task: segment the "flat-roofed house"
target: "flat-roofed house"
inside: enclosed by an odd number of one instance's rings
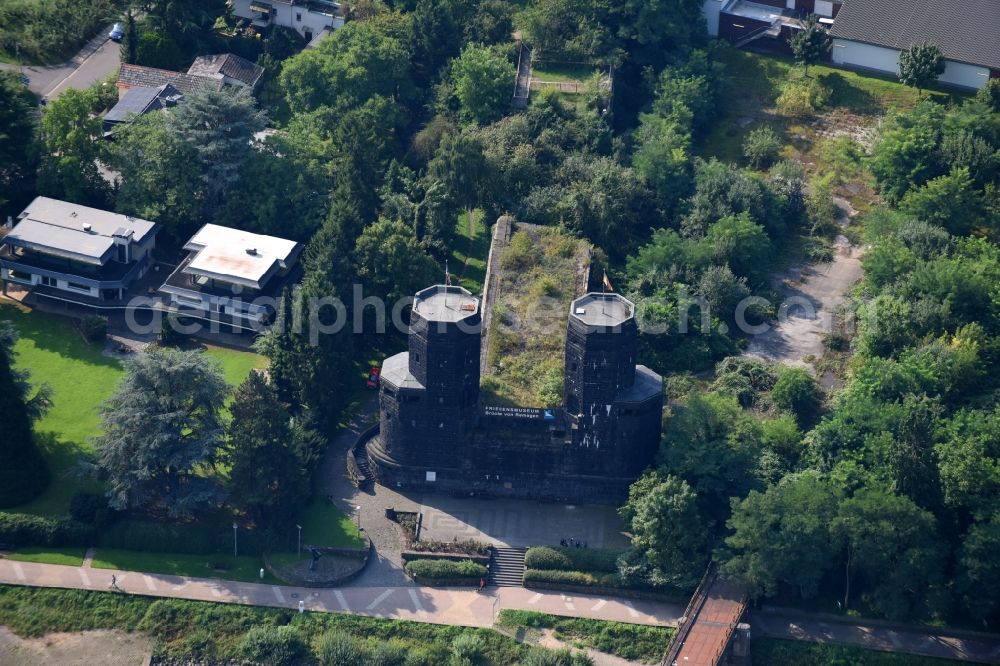
[[[121,302],[132,283],[144,275],[152,263],[152,252],[159,227],[154,222],[45,197],[37,197],[19,216],[11,231],[0,240],[0,276],[5,294],[10,283],[31,287],[33,294],[68,302],[91,306]]]
[[[291,28],[310,41],[343,26],[344,21],[341,3],[328,0],[232,0],[232,9],[235,16],[250,20],[253,27],[264,30],[275,25]]]
[[[190,253],[160,288],[160,292],[168,297],[171,309],[182,314],[221,321],[240,329],[252,329],[272,313],[284,287],[299,277],[301,273],[298,260],[303,248],[302,243],[270,236],[257,234],[207,223],[183,247]]]

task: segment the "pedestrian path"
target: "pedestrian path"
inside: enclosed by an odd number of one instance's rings
[[[650,625],[674,625],[683,609],[679,605],[648,601],[632,601],[589,595],[572,595],[537,592],[522,588],[492,588],[480,594],[473,589],[413,587],[348,587],[337,589],[322,589],[239,582],[155,574],[0,560],[0,584],[109,591],[114,574],[117,586],[125,593],[150,596],[295,609],[302,603],[304,610],[311,612],[344,613],[391,619],[474,627],[491,627],[501,609],[520,609],[560,615]]]

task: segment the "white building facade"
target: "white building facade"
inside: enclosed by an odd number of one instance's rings
[[[344,26],[343,12],[340,3],[324,0],[232,0],[232,8],[235,16],[250,20],[256,27],[263,28],[276,25],[294,29],[305,38],[311,40],[325,31],[332,31]]]

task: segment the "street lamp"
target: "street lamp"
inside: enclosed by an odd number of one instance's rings
[[[358,505],[354,507],[354,508],[356,512],[356,526],[359,532],[361,528],[360,523],[361,507],[362,506]]]
[[[232,525],[233,530],[234,534],[234,557],[238,557],[237,546],[237,532],[238,526],[235,520]]]
[[[298,541],[297,556],[301,558],[301,549],[302,531],[302,527],[300,524],[296,524],[298,531]]]

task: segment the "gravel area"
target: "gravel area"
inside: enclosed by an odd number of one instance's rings
[[[90,666],[94,664],[105,666],[135,666],[149,664],[153,640],[147,636],[117,631],[90,631],[78,633],[53,633],[37,639],[25,639],[14,634],[5,627],[0,626],[0,664],[7,666],[47,666],[53,664],[68,666]]]

